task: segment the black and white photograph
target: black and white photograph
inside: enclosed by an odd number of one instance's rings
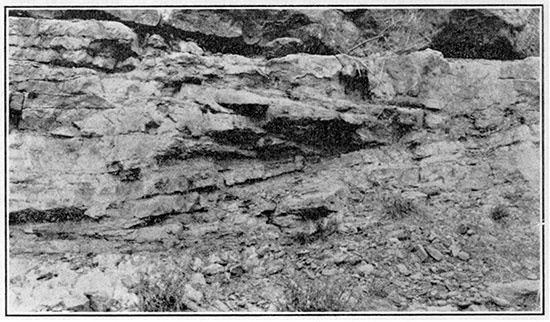
[[[340,317],[487,316],[546,317],[545,277],[544,82],[546,75],[547,3],[408,4],[341,3],[270,5],[217,3],[125,5],[91,3],[67,6],[58,3],[35,5],[23,2],[4,6],[4,159],[3,317],[120,316],[270,317],[331,316]]]

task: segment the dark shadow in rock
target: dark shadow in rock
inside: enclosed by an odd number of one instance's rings
[[[355,151],[365,147],[365,146],[358,136],[356,131],[360,126],[348,123],[342,120],[293,120],[285,118],[277,118],[269,123],[264,127],[268,132],[273,133],[282,137],[287,140],[310,146],[318,149],[326,155],[336,155]]]
[[[232,104],[218,103],[224,107],[230,109],[234,111],[238,114],[254,119],[263,119],[265,116],[270,105],[260,104]]]
[[[13,225],[31,223],[60,222],[75,221],[80,221],[89,218],[85,214],[86,209],[74,207],[61,207],[44,210],[40,210],[29,208],[9,213],[9,224]]]
[[[442,52],[445,57],[450,58],[483,59],[513,60],[523,58],[515,49],[512,40],[514,37],[514,32],[513,27],[508,25],[502,20],[497,17],[486,17],[474,10],[454,10],[451,21],[433,38],[431,48]]]

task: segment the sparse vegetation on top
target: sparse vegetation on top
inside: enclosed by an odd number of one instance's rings
[[[504,205],[500,204],[492,208],[490,213],[491,219],[493,219],[495,221],[500,221],[510,216],[510,212],[508,210]]]

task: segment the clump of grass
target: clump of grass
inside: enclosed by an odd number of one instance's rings
[[[395,220],[402,219],[415,215],[419,214],[419,211],[415,204],[411,201],[398,196],[395,196],[385,201],[384,207],[384,211],[387,216],[391,219]]]
[[[388,292],[386,288],[386,282],[376,280],[371,283],[370,288],[368,293],[372,296],[376,297],[385,298],[388,296]]]
[[[337,219],[336,218],[332,218],[327,220],[323,220],[316,222],[316,229],[315,234],[317,234],[318,235],[320,239],[325,240],[330,236],[334,234],[338,231],[339,223]]]
[[[338,223],[337,219],[333,218],[332,219],[318,220],[314,222],[315,229],[312,233],[308,232],[297,232],[293,237],[294,240],[301,244],[305,244],[313,242],[317,240],[322,240],[324,241],[328,239],[328,237],[336,233],[338,230],[339,223]]]
[[[293,236],[292,237],[293,240],[302,245],[312,242],[315,239],[313,239],[311,234],[307,233],[308,232],[299,231]]]
[[[152,276],[147,274],[142,274],[139,284],[133,289],[139,299],[139,311],[146,312],[176,312],[189,311],[187,304],[187,298],[185,294],[185,283],[187,282],[184,272],[176,271],[174,272],[163,272],[156,276]]]
[[[360,310],[356,296],[350,284],[337,278],[323,278],[312,280],[296,275],[290,278],[286,278],[283,282],[284,289],[284,297],[280,302],[278,306],[280,311],[301,312],[348,312]]]
[[[491,218],[495,221],[501,221],[504,219],[509,217],[510,216],[510,212],[508,210],[504,205],[501,204],[496,206],[491,209],[490,214]]]

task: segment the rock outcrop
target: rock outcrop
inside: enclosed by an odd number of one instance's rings
[[[210,52],[231,53],[247,56],[282,57],[289,54],[304,53],[329,55],[348,54],[363,57],[379,52],[390,51],[400,54],[431,48],[442,52],[446,57],[461,58],[479,58],[507,60],[539,55],[539,24],[540,10],[533,8],[514,9],[394,9],[296,10],[213,10],[171,9],[149,10],[11,10],[9,15],[42,19],[86,20],[119,21],[135,29],[143,42],[156,33],[162,37],[166,45],[177,48],[179,42],[191,39]]]
[[[176,265],[207,276],[203,286],[185,285],[189,310],[238,310],[218,302],[203,303],[201,290],[247,274],[264,280],[254,285],[261,289],[268,277],[288,273],[287,261],[293,261],[324,276],[344,273],[344,267],[370,267],[360,276],[394,277],[424,286],[423,276],[444,275],[449,265],[483,272],[487,281],[502,283],[519,279],[519,273],[499,277],[497,268],[515,261],[501,243],[509,237],[487,218],[493,206],[509,204],[522,237],[517,240],[525,256],[534,261],[538,255],[536,227],[540,184],[540,59],[536,48],[523,44],[537,29],[531,23],[536,12],[443,10],[438,17],[452,26],[471,16],[480,25],[492,20],[491,27],[506,31],[500,39],[491,38],[479,48],[464,45],[467,55],[447,43],[455,35],[444,30],[432,34],[437,50],[422,48],[371,53],[353,48],[370,37],[365,27],[374,20],[379,30],[382,18],[367,10],[256,10],[252,13],[244,10],[105,10],[77,11],[20,10],[9,13],[9,115],[10,309],[16,311],[63,310],[138,310],[139,300],[132,291],[139,282],[125,280],[138,272],[137,258],[154,264],[164,260],[149,251],[171,257],[176,249],[185,254]],[[329,233],[369,236],[363,244],[355,240],[341,261],[312,265],[288,247],[299,237],[325,230],[331,219],[339,224]],[[394,226],[372,230],[371,225],[387,212],[383,205],[396,195],[430,215],[410,225],[428,225],[433,233],[409,227],[382,243]],[[460,290],[443,299],[443,283],[425,304],[465,309],[482,303],[495,304],[489,295],[471,299],[488,285],[471,290],[464,278],[448,274]],[[390,300],[379,305],[403,309],[422,292],[414,286],[402,298],[396,285],[382,291]],[[233,246],[223,258],[201,266],[201,253]],[[30,276],[22,273],[41,260],[28,255],[39,252],[56,254]],[[406,241],[415,244],[389,247],[387,257],[381,258],[375,248]],[[494,252],[493,272],[485,271],[485,251]],[[464,222],[479,228],[479,232],[455,233]],[[382,263],[410,260],[390,273]],[[508,61],[447,59],[451,57],[517,59]],[[492,49],[506,39],[507,56]],[[538,274],[538,265],[530,266],[529,275]],[[325,249],[319,260],[335,255]],[[255,302],[264,311],[273,307]],[[352,247],[366,247],[360,255]],[[54,289],[56,297],[44,295]],[[480,31],[495,34],[489,27]]]

